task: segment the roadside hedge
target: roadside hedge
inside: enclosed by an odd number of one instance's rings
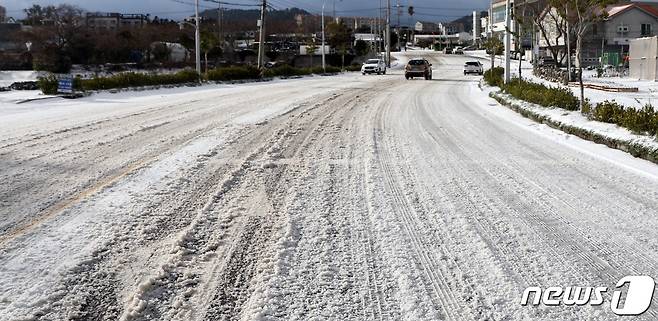
[[[97,77],[90,79],[81,79],[78,81],[74,82],[74,86],[78,83],[78,88],[85,91],[92,90],[103,90],[120,88],[149,86],[191,83],[198,81],[198,75],[195,71],[189,70],[184,70],[173,74],[145,74],[132,72],[122,73],[108,77]]]
[[[283,65],[281,66],[265,70],[263,74],[264,77],[279,77],[296,76],[309,75],[313,73],[313,70],[310,68],[296,68],[289,65]]]
[[[323,69],[322,67],[312,67],[311,70],[313,74],[321,74],[328,73],[326,74],[333,73],[339,73],[341,72],[341,68],[330,66],[326,66],[324,70]],[[326,69],[326,73],[325,71]]]
[[[554,119],[549,116],[538,113],[534,111],[507,99],[505,96],[495,92],[491,92],[490,96],[525,117],[533,120],[539,123],[542,123],[565,132],[600,144],[604,144],[611,148],[621,150],[627,152],[636,157],[642,158],[658,164],[658,149],[636,141],[627,139],[609,137],[601,132],[587,129],[567,123],[564,123]]]
[[[548,86],[523,80],[516,78],[518,79],[513,79],[507,84],[503,85],[504,91],[519,99],[546,107],[555,107],[564,109],[574,111],[579,109],[579,100],[569,88]]]
[[[233,66],[229,67],[223,67],[217,68],[209,71],[206,75],[207,80],[216,81],[245,80],[250,79],[258,79],[261,77],[260,70],[254,67],[250,66]]]
[[[186,70],[171,74],[147,74],[131,72],[123,73],[107,77],[97,77],[90,79],[74,78],[74,89],[79,91],[102,90],[136,87],[179,84],[194,83],[198,81],[198,74],[193,70]],[[210,70],[205,76],[205,79],[211,81],[221,81],[244,80],[260,79],[264,77],[277,77],[300,76],[314,74],[323,74],[325,73],[322,67],[303,68],[296,68],[288,65],[284,65],[279,67],[268,69],[263,72],[252,66],[240,66],[222,67]],[[45,94],[56,95],[58,90],[58,80],[56,76],[53,75],[40,78],[37,83],[39,88]],[[326,73],[338,73],[341,71],[338,67],[326,66]]]
[[[504,72],[504,68],[500,67],[496,67],[488,70],[484,73],[484,81],[491,86],[496,86],[501,88],[505,92],[519,99],[546,107],[555,107],[570,110],[579,110],[579,101],[569,88],[548,86],[516,78],[511,80],[509,84],[504,84],[503,78]]]
[[[89,79],[74,78],[73,85],[74,89],[79,91],[102,90],[135,87],[177,84],[192,83],[198,81],[198,76],[196,72],[192,70],[184,70],[173,74],[147,74],[131,72],[119,74],[107,77],[96,77]],[[58,78],[53,75],[45,77],[39,78],[37,84],[44,94],[48,94],[52,95],[57,94],[58,88]]]
[[[41,77],[37,80],[37,84],[39,88],[44,94],[49,95],[56,95],[58,90],[58,79],[53,75],[49,75],[51,76]]]
[[[504,68],[500,67],[495,67],[495,68],[485,71],[484,75],[484,79],[487,84],[491,86],[501,87],[502,89],[504,82],[503,83]]]
[[[592,119],[603,122],[615,124],[628,129],[639,134],[647,134],[653,136],[658,134],[658,113],[651,105],[647,105],[640,109],[625,107],[614,101],[603,101],[605,102],[598,103],[591,112]]]

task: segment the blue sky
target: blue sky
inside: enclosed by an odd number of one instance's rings
[[[193,13],[192,0],[64,0],[2,0],[0,4],[8,8],[8,16],[22,17],[22,9],[37,3],[41,5],[68,3],[77,5],[88,11],[106,11],[126,13],[149,13],[153,16],[176,18],[184,17]],[[405,6],[410,4],[417,8],[415,17],[411,20],[406,14],[406,8],[401,9],[404,14],[403,21],[416,20],[444,21],[453,20],[474,10],[482,10],[488,7],[489,0],[399,0],[400,5]],[[376,16],[380,2],[386,3],[386,0],[336,0],[336,6],[337,14],[343,16]],[[275,8],[298,7],[314,12],[320,12],[323,0],[268,0]],[[258,4],[260,0],[221,0],[226,2],[250,5]],[[202,8],[214,8],[218,5],[206,0],[201,0]],[[333,10],[333,0],[326,0],[328,13]],[[391,0],[392,5],[396,4],[397,0]]]

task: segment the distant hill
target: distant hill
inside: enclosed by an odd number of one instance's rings
[[[466,32],[472,32],[473,28],[473,19],[472,14],[470,14],[455,20],[451,22],[454,23],[459,23],[463,24],[465,33]],[[488,16],[488,12],[486,11],[482,11],[481,13],[481,17],[486,17]]]
[[[225,21],[234,21],[249,20],[254,22],[260,18],[260,9],[250,9],[246,10],[240,9],[226,9],[224,12]],[[306,15],[310,15],[310,13],[302,9],[296,8],[289,8],[282,10],[272,10],[268,11],[268,18],[277,21],[294,19],[295,16],[299,14]],[[218,10],[209,9],[202,12],[201,16],[206,18],[217,19]]]
[[[246,10],[240,9],[227,9],[223,11],[223,28],[228,32],[237,31],[254,30],[258,29],[256,25],[261,13],[259,9],[250,9]],[[310,15],[310,13],[302,9],[296,8],[290,8],[282,10],[269,10],[267,17],[268,33],[289,32],[294,31],[296,27],[295,16],[300,14],[303,15]],[[202,12],[201,16],[206,19],[217,20],[218,10],[209,9]]]

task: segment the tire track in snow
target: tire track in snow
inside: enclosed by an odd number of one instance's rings
[[[472,315],[467,313],[468,307],[458,299],[447,282],[448,278],[441,272],[441,268],[435,263],[442,261],[435,255],[434,246],[424,240],[423,234],[418,231],[419,227],[416,211],[411,205],[407,195],[402,190],[396,174],[392,167],[393,158],[390,154],[391,147],[382,136],[382,132],[375,131],[372,136],[375,143],[375,152],[380,162],[384,177],[394,210],[399,213],[402,220],[403,227],[412,244],[412,248],[428,281],[430,290],[434,293],[438,306],[444,311],[444,315],[447,319],[456,321],[468,319],[472,319]],[[387,127],[383,118],[383,113],[379,113],[377,123],[383,132]]]

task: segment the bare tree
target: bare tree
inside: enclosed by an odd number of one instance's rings
[[[483,45],[488,53],[490,54],[491,68],[493,70],[495,66],[495,56],[498,55],[502,54],[504,50],[504,45],[502,41],[498,38],[494,36],[490,36],[483,44]]]
[[[582,61],[583,41],[591,27],[595,23],[599,22],[607,17],[606,7],[619,2],[619,0],[552,0],[551,5],[556,8],[565,21],[569,21],[572,29],[576,37],[576,59],[580,89],[580,109],[583,110],[583,106],[585,102],[584,93],[584,89],[582,73],[583,69]]]
[[[541,6],[532,6],[528,8],[532,11],[533,22],[539,30],[539,32],[554,60],[561,65],[566,55],[563,52],[561,55],[560,42],[563,38],[566,38],[566,21],[561,16],[557,10],[553,10],[553,7]]]
[[[24,35],[26,39],[33,42],[37,65],[41,65],[47,70],[58,72],[68,72],[71,64],[70,52],[68,52],[75,40],[81,37],[83,27],[84,27],[82,15],[83,10],[75,6],[63,4],[56,7],[52,6],[43,7],[35,6],[25,10],[27,18],[25,22],[34,26],[32,30],[28,32]]]

